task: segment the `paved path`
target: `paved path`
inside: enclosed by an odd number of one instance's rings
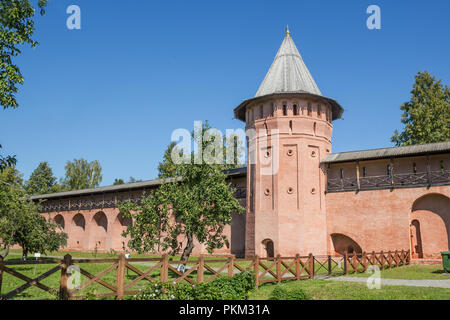
[[[416,280],[394,279],[389,279],[381,278],[381,285],[395,285],[406,286],[425,287],[448,288],[450,288],[450,279],[436,280],[426,279],[428,280]],[[320,279],[332,281],[358,282],[366,283],[368,278],[358,277],[347,277],[343,276],[335,277],[319,276],[315,279]]]

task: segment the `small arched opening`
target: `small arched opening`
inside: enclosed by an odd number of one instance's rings
[[[262,241],[263,248],[265,252],[266,257],[269,258],[273,258],[274,256],[274,244],[272,240],[270,239],[266,239]]]
[[[413,258],[423,258],[422,237],[421,239],[420,222],[416,219],[411,222],[411,238],[412,254]]]

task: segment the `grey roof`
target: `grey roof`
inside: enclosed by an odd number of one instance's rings
[[[115,185],[95,188],[78,190],[63,192],[41,195],[32,196],[31,199],[34,200],[46,199],[55,198],[62,198],[95,194],[96,194],[125,191],[129,191],[155,187],[159,186],[162,183],[163,179],[156,179],[152,180],[149,180],[138,182],[119,185]],[[246,166],[241,168],[232,169],[224,171],[230,177],[246,175]]]
[[[286,27],[286,35],[279,49],[271,66],[257,92],[255,97],[263,96],[268,94],[284,92],[306,92],[318,95],[322,95],[312,76],[306,66],[290,35],[289,29]]]
[[[450,141],[445,142],[426,144],[397,147],[375,149],[349,152],[335,153],[328,154],[321,162],[324,163],[335,163],[351,161],[369,160],[398,157],[417,156],[429,154],[450,152]]]
[[[286,35],[276,55],[274,60],[258,90],[255,96],[242,102],[239,106],[234,109],[235,118],[245,121],[246,106],[253,101],[263,99],[286,95],[289,97],[299,96],[297,97],[308,97],[312,99],[323,99],[330,103],[332,107],[332,120],[341,118],[344,110],[335,100],[326,97],[322,95],[312,76],[306,66],[290,35],[288,28],[286,28]]]

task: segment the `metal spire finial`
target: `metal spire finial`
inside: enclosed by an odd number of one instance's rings
[[[289,37],[290,36],[290,32],[287,24],[285,31],[286,36]]]

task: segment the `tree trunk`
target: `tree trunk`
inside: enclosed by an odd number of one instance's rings
[[[0,254],[3,260],[4,259],[5,259],[9,253],[10,246],[8,244],[5,249],[5,252],[1,254]]]
[[[24,247],[23,246],[22,260],[25,261],[27,260],[28,250]]]
[[[188,259],[193,250],[194,246],[194,242],[193,235],[188,234],[187,237],[187,243],[185,249],[184,249],[181,257],[181,261],[184,261]]]

